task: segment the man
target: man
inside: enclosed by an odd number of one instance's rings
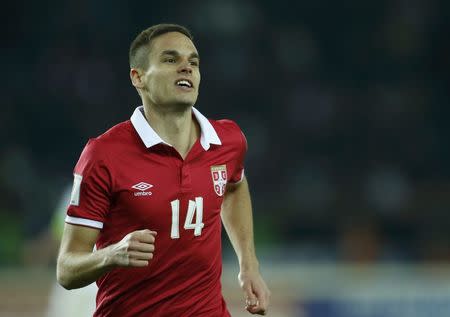
[[[130,120],[117,125],[102,135],[88,142],[74,170],[74,183],[57,265],[57,277],[60,284],[69,289],[82,287],[96,280],[98,288],[96,316],[192,316],[201,317],[230,316],[221,293],[221,218],[238,257],[240,267],[239,282],[244,291],[247,310],[253,314],[265,315],[269,302],[269,291],[260,274],[254,248],[250,195],[243,169],[246,141],[238,126],[230,120],[213,121],[207,119],[193,107],[197,99],[200,81],[199,56],[189,31],[180,25],[161,24],[150,27],[139,34],[130,46],[130,77],[142,100],[143,106],[136,109]]]

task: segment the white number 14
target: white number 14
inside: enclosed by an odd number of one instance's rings
[[[189,203],[186,217],[184,225],[184,229],[194,229],[194,236],[200,236],[204,225],[202,221],[203,215],[203,197],[196,197],[195,201],[189,200]],[[172,216],[171,239],[177,239],[180,237],[179,230],[179,216],[180,202],[178,199],[171,201]],[[196,214],[195,223],[191,222],[193,221],[194,214]]]

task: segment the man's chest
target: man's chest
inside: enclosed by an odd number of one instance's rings
[[[236,167],[234,158],[223,153],[206,153],[184,161],[174,156],[151,154],[133,158],[124,156],[115,171],[113,182],[113,198],[110,216],[114,218],[113,222],[121,225],[126,224],[132,226],[140,224],[160,231],[176,240],[184,230],[192,230],[193,236],[201,236],[208,227],[213,227],[218,220],[227,182]]]

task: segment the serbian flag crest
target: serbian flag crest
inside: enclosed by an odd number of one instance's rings
[[[227,174],[226,165],[219,165],[217,166],[211,166],[211,172],[213,183],[214,189],[216,193],[219,197],[224,195],[227,182]]]

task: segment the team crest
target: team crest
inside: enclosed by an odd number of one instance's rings
[[[215,191],[218,196],[222,196],[224,195],[227,182],[227,174],[226,165],[221,165],[217,166],[211,166],[211,173],[213,181],[214,189]]]

